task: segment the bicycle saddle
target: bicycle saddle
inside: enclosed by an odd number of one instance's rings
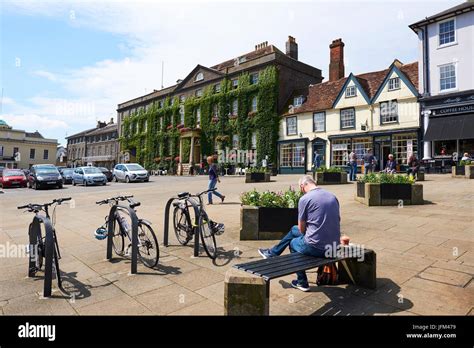
[[[189,196],[189,192],[180,192],[182,193],[178,193],[177,197],[179,198],[183,198]]]
[[[132,209],[141,205],[141,203],[139,202],[132,202],[128,205],[130,205],[130,209],[131,207]]]

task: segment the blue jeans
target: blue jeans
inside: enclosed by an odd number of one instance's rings
[[[350,181],[354,181],[356,180],[357,166],[357,162],[350,162]]]
[[[293,226],[289,232],[277,245],[270,249],[270,252],[274,255],[280,255],[289,245],[291,253],[298,252],[307,255],[318,257],[325,257],[325,250],[316,249],[316,248],[306,243],[304,239],[304,235],[299,231],[298,226]],[[297,275],[297,279],[300,284],[308,285],[308,281],[307,276],[305,271],[300,271],[296,273]]]
[[[213,203],[212,200],[212,194],[213,194],[222,199],[223,195],[216,191],[211,191],[213,192],[208,192],[208,201],[211,205]],[[211,179],[209,180],[208,189],[212,189],[216,187],[217,182],[217,178],[213,179]]]
[[[373,165],[368,163],[364,163],[364,174],[368,174],[369,172],[372,173],[373,171]]]

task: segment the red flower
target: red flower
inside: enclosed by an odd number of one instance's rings
[[[177,125],[177,128],[180,129],[184,127],[184,124],[181,124]]]
[[[185,128],[180,128],[180,133],[182,133],[187,132],[191,130],[191,128],[187,127],[183,127]]]
[[[167,128],[167,130],[174,128],[173,127],[173,125],[169,125]]]
[[[180,160],[180,157],[178,156],[173,159],[177,162],[181,161]]]
[[[229,118],[231,120],[239,118],[238,117],[238,115],[231,115]]]

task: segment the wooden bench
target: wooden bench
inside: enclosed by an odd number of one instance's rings
[[[363,249],[359,246],[352,245],[343,247],[341,254],[334,258],[321,258],[295,253],[235,265],[234,268],[251,274],[247,279],[244,274],[231,271],[226,274],[225,285],[225,311],[227,315],[269,315],[270,280],[284,276],[330,264],[337,263],[339,284],[352,283],[359,286],[371,289],[376,288],[376,254],[373,250]]]

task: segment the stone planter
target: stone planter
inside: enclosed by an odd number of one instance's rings
[[[345,172],[337,173],[339,172],[316,172],[315,178],[318,185],[323,185],[342,184],[346,184],[348,183],[347,178],[347,173]]]
[[[266,182],[270,182],[270,173],[246,173],[245,178],[245,183],[249,183]]]
[[[452,177],[455,178],[461,178],[474,179],[474,165],[466,165],[464,166],[452,166]]]
[[[369,206],[396,206],[401,203],[404,205],[419,205],[424,204],[423,195],[423,186],[420,184],[390,184],[368,183],[357,183],[357,190],[355,196],[355,200]]]
[[[249,206],[241,206],[240,231],[240,240],[280,240],[285,234],[289,232],[292,226],[297,225],[298,221],[298,208],[268,208]]]

